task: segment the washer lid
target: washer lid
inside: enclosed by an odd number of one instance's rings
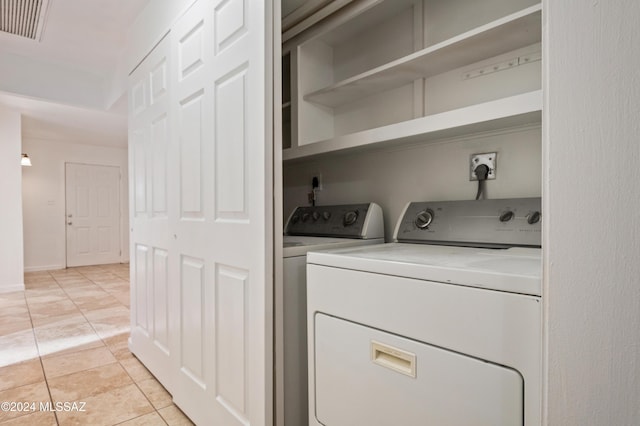
[[[338,249],[339,248],[352,247],[357,245],[374,244],[379,244],[384,242],[383,238],[366,240],[364,239],[340,238],[301,236],[283,236],[283,257],[289,257],[302,256],[306,255],[308,251],[313,250]]]
[[[306,263],[431,281],[537,296],[541,296],[541,274],[542,266],[541,249],[529,248],[490,249],[398,243],[392,243],[364,247],[340,249],[321,252],[308,252]]]

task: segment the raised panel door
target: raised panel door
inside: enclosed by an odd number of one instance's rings
[[[120,262],[120,167],[67,163],[65,168],[66,180],[66,215],[67,263],[68,267],[115,263]]]
[[[172,123],[169,112],[171,95],[171,83],[168,76],[171,63],[169,38],[165,37],[144,60],[130,76],[129,137],[130,196],[131,252],[131,340],[130,347],[133,352],[171,393],[174,386],[175,373],[171,367],[175,355],[172,340],[180,338],[179,332],[171,327],[173,313],[170,309],[170,284],[172,242],[170,217],[175,215],[168,183],[171,179],[169,154]]]
[[[170,191],[176,192],[180,208],[174,231],[175,257],[169,259],[173,273],[171,281],[176,283],[171,299],[176,310],[182,337],[178,343],[177,382],[174,401],[196,424],[237,425],[262,425],[271,423],[271,350],[271,271],[273,259],[270,237],[273,215],[271,200],[272,164],[272,138],[267,103],[271,101],[265,77],[271,64],[266,51],[268,3],[251,0],[199,0],[183,15],[172,29],[172,54],[177,59],[170,75],[176,83],[172,112],[176,125],[170,156],[177,164],[176,178],[170,181]]]

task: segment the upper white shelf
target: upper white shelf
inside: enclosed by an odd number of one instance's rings
[[[417,79],[429,77],[542,41],[541,40],[541,3],[525,9],[469,31],[447,40],[386,64],[305,95],[304,100],[330,107],[336,107],[378,93],[403,86]]]
[[[326,154],[368,149],[389,144],[394,145],[409,143],[419,143],[477,133],[497,130],[541,122],[542,98],[542,90],[535,91],[474,105],[398,123],[350,134],[323,141],[308,144],[283,150],[283,160],[288,161]]]

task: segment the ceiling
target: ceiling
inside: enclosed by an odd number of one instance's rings
[[[56,141],[62,141],[102,146],[127,147],[127,120],[125,114],[83,108],[19,96],[0,92],[0,104],[22,112],[22,137],[29,139],[42,139]]]
[[[23,136],[56,139],[102,145],[126,146],[126,99],[122,98],[116,103],[106,101],[113,79],[122,78],[123,53],[127,47],[129,28],[149,0],[49,0],[49,7],[40,42],[0,32],[0,74],[6,85],[0,88],[0,102],[23,113]],[[102,96],[101,102],[75,102],[83,93],[92,91]],[[55,96],[56,75],[64,75],[68,81],[60,81],[59,93],[78,96]],[[31,82],[26,78],[37,79]],[[34,67],[40,74],[33,72]],[[48,76],[55,79],[47,80]]]

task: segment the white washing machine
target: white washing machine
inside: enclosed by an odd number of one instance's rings
[[[365,204],[298,207],[291,214],[285,227],[283,254],[284,260],[282,302],[282,309],[275,308],[282,316],[276,316],[276,417],[278,425],[293,426],[302,426],[307,424],[308,419],[307,400],[307,374],[306,277],[306,255],[309,250],[319,250],[377,244],[384,243],[383,213],[380,206],[374,203]]]
[[[395,229],[395,243],[308,253],[309,419],[311,425],[338,426],[432,425],[437,426],[536,426],[541,424],[541,347],[542,343],[540,198],[408,203]]]

